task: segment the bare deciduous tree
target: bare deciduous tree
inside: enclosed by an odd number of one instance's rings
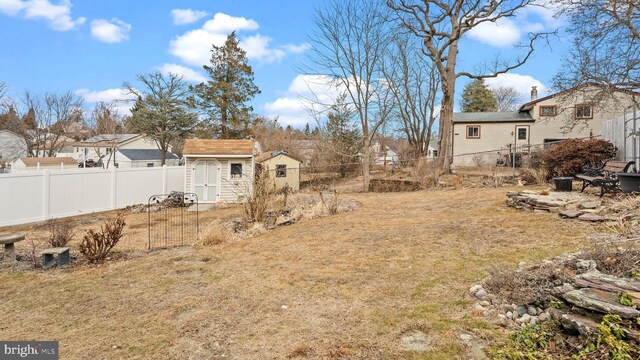
[[[511,87],[499,87],[492,89],[492,91],[495,101],[496,101],[497,111],[501,112],[508,111],[516,111],[522,100],[522,97],[515,88]]]
[[[397,38],[393,42],[393,50],[388,52],[388,56],[383,66],[383,72],[389,88],[395,100],[394,118],[398,119],[400,130],[404,135],[409,143],[415,150],[415,155],[422,156],[428,155],[428,150],[434,124],[437,117],[435,105],[438,99],[439,77],[436,69],[430,60],[414,49],[419,49],[420,45],[416,40],[399,33]]]
[[[314,19],[317,30],[311,37],[312,48],[310,57],[312,64],[311,71],[327,76],[331,79],[335,87],[346,92],[348,101],[353,108],[361,129],[363,153],[363,180],[364,192],[369,190],[371,153],[370,144],[378,129],[390,115],[392,108],[392,97],[384,83],[381,68],[391,37],[388,24],[387,9],[382,2],[369,0],[328,0],[323,7],[317,10]]]
[[[122,117],[118,112],[117,103],[113,102],[98,102],[93,109],[91,114],[89,127],[90,127],[92,136],[104,135],[104,141],[99,141],[95,143],[94,150],[96,154],[100,154],[100,150],[104,147],[105,143],[108,145],[107,156],[107,160],[102,162],[104,168],[108,168],[111,162],[115,162],[114,156],[118,148],[119,139],[118,135],[123,134],[125,130]]]
[[[395,11],[405,28],[422,40],[422,52],[430,58],[437,70],[441,81],[442,104],[439,131],[439,154],[442,160],[440,166],[443,171],[449,172],[453,153],[452,139],[455,86],[456,79],[463,76],[475,79],[494,77],[517,68],[526,63],[534,50],[534,43],[540,38],[549,34],[530,34],[528,43],[521,46],[524,52],[511,60],[497,60],[489,66],[477,72],[459,71],[457,67],[457,59],[460,51],[459,41],[466,32],[483,23],[494,23],[503,18],[515,16],[517,11],[534,4],[536,0],[494,0],[487,2],[476,0],[388,0],[387,4]]]
[[[9,105],[15,110],[17,115],[11,124],[6,125],[7,129],[20,136],[25,142],[29,156],[35,157],[39,156],[54,157],[66,144],[66,130],[69,123],[82,121],[83,113],[83,100],[69,91],[61,94],[53,93],[46,93],[42,96],[26,91],[18,103],[13,103]]]
[[[617,89],[636,90],[640,87],[640,3],[636,0],[557,0],[560,10],[558,14],[569,17],[570,23],[568,31],[573,37],[569,52],[565,57],[562,69],[554,78],[554,86],[560,90],[564,90],[587,83],[594,83],[599,85],[604,92]]]

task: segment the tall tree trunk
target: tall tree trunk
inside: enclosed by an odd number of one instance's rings
[[[455,72],[457,52],[457,45],[451,45],[448,54],[448,58],[445,69],[445,74],[441,75],[442,97],[442,106],[440,120],[439,149],[439,161],[438,165],[443,172],[447,173],[451,173],[451,164],[453,160],[453,117],[455,90],[456,73]]]
[[[363,164],[363,192],[369,192],[370,174],[370,160],[371,156],[370,141],[368,136],[365,136],[363,150],[363,157],[364,155]]]
[[[161,150],[162,151],[161,156],[161,166],[164,166],[166,161],[166,155],[168,150],[168,146],[163,146]]]

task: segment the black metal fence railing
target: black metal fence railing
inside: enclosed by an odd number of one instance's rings
[[[173,247],[189,245],[193,245],[198,238],[199,230],[198,205],[198,198],[196,194],[179,192],[173,192],[169,194],[155,195],[150,197],[148,201],[148,249]]]

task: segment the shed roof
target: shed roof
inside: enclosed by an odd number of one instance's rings
[[[303,161],[296,157],[291,155],[284,151],[277,151],[275,152],[271,152],[263,153],[261,154],[256,157],[256,162],[260,163],[280,155],[286,156],[299,162]]]
[[[159,149],[117,149],[121,154],[127,158],[132,161],[151,160],[161,160],[162,151]],[[166,152],[166,159],[169,160],[178,159],[178,156],[170,152]]]
[[[484,123],[507,122],[532,122],[536,120],[527,112],[460,112],[453,114],[453,123]]]
[[[42,166],[56,165],[60,165],[61,163],[65,165],[73,165],[77,166],[78,162],[74,159],[70,157],[22,157],[18,159],[23,162],[27,166],[36,166],[39,164]]]
[[[200,155],[226,155],[237,156],[241,155],[252,156],[254,153],[254,144],[253,140],[224,140],[218,139],[214,140],[210,139],[187,139],[184,144],[183,153],[185,156]]]

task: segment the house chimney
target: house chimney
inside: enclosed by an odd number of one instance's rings
[[[531,95],[531,101],[533,101],[537,100],[538,97],[537,86],[532,86]]]

